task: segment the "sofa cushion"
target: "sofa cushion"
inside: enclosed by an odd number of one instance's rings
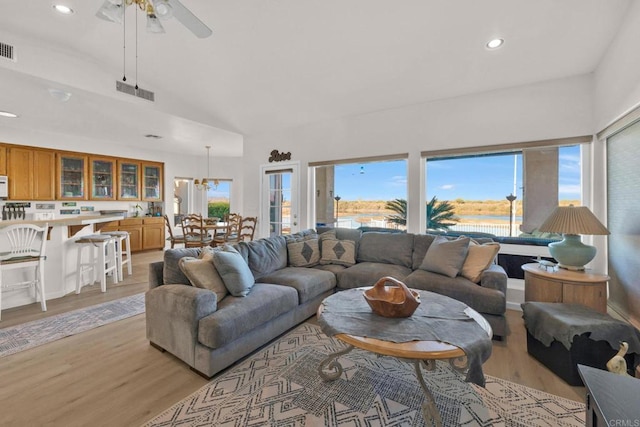
[[[299,300],[299,304],[303,304],[328,291],[336,287],[336,278],[334,274],[330,272],[312,268],[298,267],[286,267],[261,278],[260,282],[274,284],[292,287],[298,292]]]
[[[460,238],[453,240],[449,240],[442,236],[438,236],[429,247],[422,263],[420,269],[445,275],[452,278],[458,275],[466,257],[470,240],[468,237]]]
[[[337,287],[340,289],[348,289],[366,286],[373,286],[381,277],[390,276],[402,281],[405,277],[411,273],[411,269],[407,267],[399,265],[383,263],[362,262],[341,271],[336,274],[337,280]]]
[[[478,285],[461,276],[451,278],[440,274],[422,270],[416,270],[404,279],[404,283],[411,288],[425,290],[448,296],[457,300],[465,303],[480,313],[499,315],[504,315],[506,308],[506,297],[504,293],[495,289],[487,288]],[[423,305],[429,302],[422,300]]]
[[[256,328],[283,314],[290,312],[298,305],[298,295],[295,289],[285,286],[257,283],[246,297],[241,298],[229,296],[219,303],[216,312],[201,319],[198,325],[198,342],[210,348],[218,348],[228,344]]]
[[[217,301],[221,301],[229,293],[224,283],[213,262],[213,252],[203,250],[200,255],[200,258],[188,257],[181,258],[179,262],[179,266],[182,271],[189,280],[191,284],[196,287],[213,291],[217,297]]]
[[[287,252],[286,241],[283,236],[275,236],[267,238],[260,239],[249,242],[242,242],[238,243],[238,251],[242,253],[243,251],[247,253],[247,262],[255,278],[259,278],[264,275],[287,266]]]
[[[363,262],[383,263],[399,265],[411,268],[412,266],[413,242],[414,234],[398,234],[375,232],[368,232],[363,234],[360,240],[358,249],[357,258],[358,263]]]
[[[427,251],[429,247],[437,236],[432,234],[415,234],[414,237],[414,243],[412,259],[412,269],[414,270],[419,269],[423,261]]]
[[[348,266],[355,264],[356,243],[350,240],[341,240],[324,237],[321,242],[321,255],[320,264],[336,264]]]
[[[287,239],[287,249],[289,262],[289,266],[296,267],[311,267],[317,265],[320,260],[320,249],[318,235],[311,234],[303,237],[291,239]]]
[[[322,265],[324,264],[320,264],[313,267],[314,269],[325,270],[323,271],[328,271],[334,274],[334,275],[343,270],[347,268],[347,266],[340,265],[334,264],[328,264]]]
[[[248,295],[255,282],[254,276],[240,253],[230,245],[224,245],[220,251],[216,251],[213,258],[213,262],[223,281],[230,294],[234,296],[239,297]]]
[[[325,233],[329,232],[335,238],[342,240],[350,240],[358,243],[362,235],[362,231],[358,229],[343,228],[341,227],[337,228],[325,227],[318,227],[317,232],[322,240],[323,235],[328,236]]]
[[[480,281],[482,272],[487,269],[494,260],[500,248],[500,243],[492,242],[481,244],[472,239],[470,242],[467,255],[459,274],[477,284]]]
[[[165,251],[163,256],[164,260],[163,267],[163,284],[178,284],[191,285],[189,280],[182,271],[179,266],[179,260],[184,257],[192,257],[196,258],[200,255],[201,248],[175,248],[173,249],[169,249]]]

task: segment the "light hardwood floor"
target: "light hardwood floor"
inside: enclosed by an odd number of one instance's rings
[[[162,353],[149,345],[145,337],[145,315],[139,315],[0,359],[0,426],[138,426],[204,385],[207,381],[168,353]],[[584,401],[584,388],[569,386],[526,353],[526,336],[520,312],[509,311],[507,315],[510,333],[505,342],[494,342],[493,354],[484,366],[484,373],[574,400]],[[48,312],[41,313],[38,303],[2,311],[1,328],[146,291],[148,263],[162,258],[161,250],[133,255],[134,274],[118,285],[109,285],[106,295],[101,293],[98,285],[83,288],[80,295],[71,294],[62,298],[48,301]]]

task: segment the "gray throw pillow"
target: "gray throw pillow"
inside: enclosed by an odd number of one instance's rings
[[[468,237],[453,240],[449,240],[439,235],[431,244],[428,249],[421,265],[420,269],[445,275],[452,278],[457,276],[461,269],[466,258],[470,241]]]
[[[248,295],[255,282],[254,277],[248,265],[245,261],[240,253],[230,245],[224,245],[221,250],[215,252],[213,258],[213,262],[225,285],[231,295],[238,297],[243,297]]]

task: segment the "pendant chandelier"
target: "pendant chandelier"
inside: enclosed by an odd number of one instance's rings
[[[210,175],[209,163],[210,151],[211,146],[206,146],[207,152],[207,175],[202,180],[196,179],[194,181],[194,185],[197,190],[202,190],[206,191],[210,189],[215,190],[217,189],[219,182],[217,179],[214,179],[212,183],[209,182],[208,178]]]

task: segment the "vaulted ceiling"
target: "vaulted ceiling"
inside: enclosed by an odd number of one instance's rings
[[[463,95],[593,72],[624,19],[629,0],[449,0],[182,0],[182,4],[214,31],[212,36],[200,40],[174,19],[163,22],[166,34],[146,33],[144,14],[138,13],[138,33],[135,37],[136,7],[126,8],[126,27],[99,19],[94,15],[105,0],[59,0],[72,6],[76,14],[63,17],[52,10],[50,1],[2,0],[0,7],[0,41],[14,46],[17,62],[0,59],[0,108],[21,114],[18,120],[1,119],[0,126],[33,129],[102,140],[110,138],[132,144],[147,144],[146,133],[164,137],[154,144],[167,151],[202,153],[203,145],[211,142],[217,155],[242,155],[242,136],[260,134],[283,128]],[[117,92],[114,84],[126,73],[127,82],[155,92],[154,103]],[[485,43],[496,36],[506,39],[503,47],[494,51],[486,50]],[[57,91],[69,92],[72,96],[64,102]]]

